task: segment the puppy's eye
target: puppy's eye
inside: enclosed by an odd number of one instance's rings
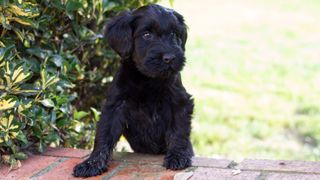
[[[145,32],[147,33],[144,33],[142,37],[143,37],[143,39],[147,40],[151,40],[153,37],[153,35],[149,32]]]

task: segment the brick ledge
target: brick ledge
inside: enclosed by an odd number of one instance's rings
[[[266,179],[270,180],[281,179],[296,180],[305,179],[316,180],[320,179],[320,162],[292,161],[262,160],[247,159],[237,164],[231,160],[196,157],[193,158],[193,167],[180,171],[175,171],[167,170],[162,167],[163,155],[150,155],[134,153],[123,153],[115,152],[108,171],[100,176],[89,178],[86,179],[179,179],[260,179]],[[8,172],[9,166],[0,167],[0,179],[8,180],[13,179],[77,179],[72,176],[72,170],[74,166],[82,161],[91,153],[87,150],[64,148],[49,148],[45,153],[38,155],[32,155],[26,160],[22,162],[22,168]]]

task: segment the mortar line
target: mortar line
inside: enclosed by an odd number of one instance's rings
[[[30,180],[35,180],[41,176],[52,170],[54,168],[61,164],[67,160],[71,158],[67,158],[63,157],[65,158],[61,158],[56,161],[52,163],[48,166],[42,169],[30,177]]]
[[[128,166],[128,163],[126,162],[121,163],[119,166],[118,166],[115,168],[105,176],[104,176],[100,179],[104,180],[108,180],[112,178],[112,176],[116,175],[117,173],[123,169]]]

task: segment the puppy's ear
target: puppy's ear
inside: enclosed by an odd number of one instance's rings
[[[130,57],[132,49],[133,44],[132,46],[133,41],[132,32],[131,22],[133,21],[133,17],[130,11],[124,11],[117,16],[112,19],[111,20],[107,25],[105,31],[105,35],[107,39],[108,43],[112,49],[118,53],[121,57],[121,58],[126,59]]]
[[[183,16],[178,13],[175,11],[173,11],[173,13],[176,17],[178,21],[179,22],[181,27],[182,27],[181,30],[178,35],[179,37],[182,41],[182,42],[181,46],[183,50],[185,50],[185,46],[187,39],[187,27],[184,21],[184,20]]]

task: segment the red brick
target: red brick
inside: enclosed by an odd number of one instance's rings
[[[164,155],[158,155],[142,154],[136,153],[118,152],[114,152],[113,155],[113,159],[116,161],[122,161],[140,164],[150,164],[163,165]],[[225,168],[229,166],[232,161],[230,160],[221,159],[217,159],[201,157],[194,157],[193,156],[192,161],[193,166],[208,167],[212,167]]]
[[[100,176],[89,178],[88,179],[146,179],[160,179],[164,180],[175,179],[179,180],[184,179],[250,179],[260,179],[275,180],[279,179],[288,180],[316,180],[320,179],[320,162],[290,161],[260,160],[245,160],[238,165],[239,171],[228,168],[232,162],[229,160],[198,157],[193,157],[193,166],[186,171],[175,171],[167,170],[162,166],[164,155],[150,155],[134,153],[114,153],[113,159],[107,172]],[[90,154],[91,151],[66,148],[60,148],[56,149],[50,148],[47,152],[43,153],[47,156],[39,155],[35,155],[31,156],[26,160],[22,162],[22,167],[7,174],[9,167],[5,166],[0,168],[0,180],[19,179],[27,179],[31,178],[48,180],[63,179],[75,179],[72,174],[74,166],[84,160],[83,158]],[[257,172],[262,170],[263,173]]]
[[[291,174],[277,173],[270,173],[272,174],[268,174],[265,179],[268,180],[280,180],[278,179],[285,180],[318,180],[320,179],[320,175],[312,174],[297,174],[289,173]]]
[[[221,179],[226,180],[230,179],[235,180],[254,180],[258,178],[260,174],[260,172],[254,172],[244,171],[235,173],[234,174],[235,170],[229,169],[223,169],[211,168],[207,168],[199,167],[194,171],[192,177],[191,175],[190,180],[202,180]]]
[[[181,171],[175,171],[167,170],[163,167],[159,165],[145,164],[127,164],[129,165],[125,167],[113,176],[111,178],[112,180],[116,180],[137,179],[161,179],[165,180],[169,179],[173,179],[174,175]]]
[[[194,172],[191,171],[187,172],[182,171],[182,172],[177,173],[174,177],[175,180],[186,180],[193,176]]]
[[[44,168],[58,160],[60,158],[55,157],[41,156],[36,155],[38,156],[32,155],[34,156],[30,156],[27,160],[21,162],[22,166],[19,169],[13,170],[8,173],[7,173],[9,168],[8,166],[2,167],[0,170],[0,174],[1,180],[22,179],[30,179],[28,178],[39,171]]]
[[[89,150],[80,149],[66,148],[56,148],[48,147],[47,149],[42,155],[48,156],[63,157],[79,158],[83,158],[89,155],[92,152]]]
[[[320,162],[316,162],[296,161],[288,161],[268,160],[253,160],[247,159],[240,163],[239,168],[243,170],[254,170],[271,171],[290,172],[315,173],[320,174]]]
[[[164,156],[165,155],[158,155],[144,154],[136,153],[118,152],[114,152],[113,155],[113,160],[115,161],[119,161],[135,163],[140,164],[152,164],[161,165],[163,164]]]
[[[72,172],[73,174],[73,169],[75,165],[83,161],[83,159],[76,158],[72,158],[64,162],[53,168],[53,169],[37,178],[37,179],[42,180],[48,180],[65,179],[69,179],[69,180],[78,178],[73,177]],[[85,179],[92,180],[97,179],[101,179],[102,176],[106,176],[109,173],[120,164],[117,162],[111,162],[107,172],[106,172],[100,176],[99,176],[88,178]]]
[[[180,172],[176,171],[173,171],[167,170],[165,172],[161,174],[159,178],[162,180],[173,180],[175,175]]]
[[[231,160],[221,159],[217,159],[201,157],[193,157],[192,160],[192,164],[193,166],[204,167],[210,167],[223,168],[227,168],[232,162]]]

